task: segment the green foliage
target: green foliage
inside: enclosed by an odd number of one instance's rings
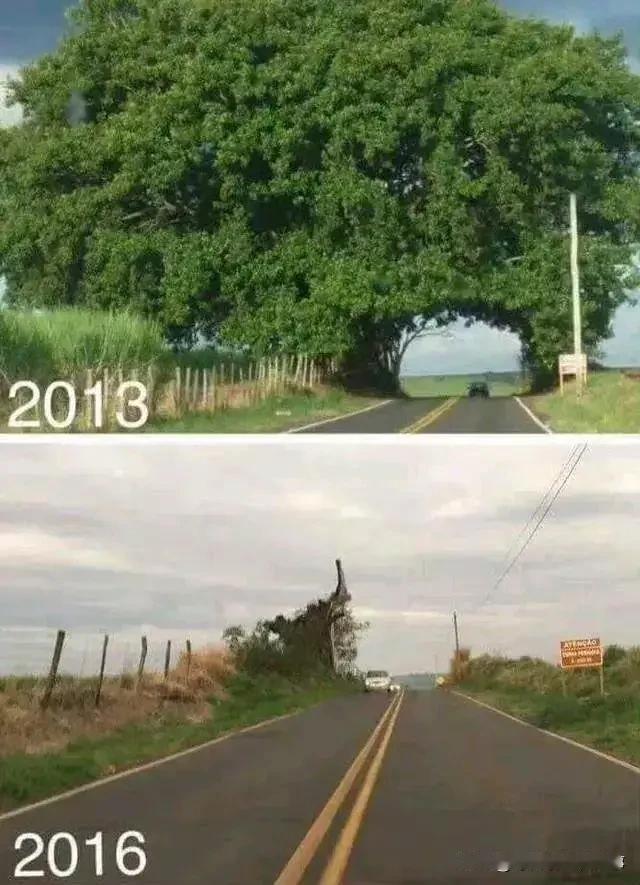
[[[251,676],[272,674],[293,679],[312,676],[318,678],[339,675],[349,676],[353,671],[357,652],[358,636],[368,625],[356,621],[350,608],[350,596],[335,593],[328,597],[315,600],[291,616],[279,615],[269,621],[260,621],[248,636],[241,627],[226,628],[223,636],[241,671]]]
[[[223,632],[222,638],[233,655],[237,655],[241,648],[243,643],[246,639],[245,631],[243,627],[238,625],[228,626]]]
[[[9,310],[0,310],[0,381],[9,382],[26,379],[45,385],[53,380],[73,378],[90,368],[96,372],[119,369],[144,371],[149,365],[162,366],[168,355],[160,330],[156,323],[126,312],[112,313],[65,308],[38,313]]]
[[[550,374],[557,354],[571,343],[566,232],[568,191],[577,191],[581,207],[584,341],[591,349],[609,330],[610,317],[633,280],[621,278],[638,235],[640,200],[636,183],[639,135],[640,80],[627,69],[620,41],[576,36],[570,28],[511,18],[486,0],[275,0],[257,5],[249,0],[83,0],[69,35],[57,51],[28,66],[14,92],[26,111],[25,125],[0,134],[0,272],[7,275],[12,303],[33,305],[82,304],[106,309],[128,307],[157,319],[170,341],[192,343],[197,332],[260,351],[303,352],[344,357],[348,379],[396,377],[397,342],[416,317],[470,316],[513,330],[522,338],[526,359],[540,381]]]
[[[610,666],[616,664],[624,659],[627,653],[626,649],[616,644],[605,646],[603,658],[605,666],[609,667]]]
[[[538,727],[550,729],[598,723],[604,724],[623,721],[637,723],[640,719],[640,647],[625,648],[611,644],[605,651],[605,696],[601,697],[599,674],[596,669],[565,671],[564,677],[566,697],[563,693],[561,673],[558,668],[545,661],[533,658],[512,659],[487,655],[471,658],[463,687],[480,694],[487,693],[497,700],[506,699],[508,707],[514,705],[516,712]]]

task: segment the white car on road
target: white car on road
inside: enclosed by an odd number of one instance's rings
[[[370,670],[366,672],[364,682],[365,691],[385,691],[390,692],[393,690],[391,677],[387,671],[381,670]]]

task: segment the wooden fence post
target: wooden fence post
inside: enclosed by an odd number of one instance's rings
[[[95,704],[96,708],[99,707],[104,677],[105,666],[106,664],[106,658],[109,636],[105,634],[103,642],[100,671],[99,676],[95,699]]]
[[[226,372],[225,364],[221,363],[219,367],[219,388],[220,394],[218,400],[220,408],[224,410],[225,404],[225,394]]]
[[[181,410],[181,369],[178,365],[175,370],[175,410],[178,415]]]
[[[192,650],[191,643],[190,639],[186,639],[186,651],[187,655],[186,666],[186,684],[188,687],[192,658]]]
[[[61,655],[66,633],[62,630],[58,630],[54,650],[45,692],[41,701],[41,705],[42,709],[46,709],[49,705],[56,679]]]
[[[168,678],[169,670],[170,666],[171,650],[171,640],[168,640],[166,649],[164,671],[164,676],[165,682]]]
[[[148,648],[147,637],[142,635],[141,640],[141,650],[137,674],[136,689],[139,691],[141,687],[143,676],[144,667],[147,655]]]
[[[93,416],[92,401],[90,397],[87,397],[85,401],[85,414],[84,419],[86,423],[86,430],[98,429],[93,426]],[[90,367],[86,372],[86,376],[85,380],[86,388],[84,389],[89,389],[93,387],[93,373]]]
[[[202,393],[201,406],[206,409],[208,402],[208,392],[207,385],[208,377],[205,369],[202,369]]]
[[[187,366],[185,374],[184,383],[184,390],[187,410],[191,408],[191,366]]]
[[[214,365],[211,370],[211,403],[212,411],[216,412],[217,381],[216,380],[216,369]]]
[[[102,373],[102,379],[101,400],[103,415],[103,420],[105,429],[109,428],[111,421],[111,415],[109,411],[109,406],[111,398],[110,383],[110,377],[108,369],[104,369]]]

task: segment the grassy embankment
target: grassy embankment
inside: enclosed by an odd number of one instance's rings
[[[160,420],[149,423],[145,429],[148,432],[183,433],[258,433],[283,432],[327,419],[340,417],[383,401],[382,399],[351,394],[336,388],[327,388],[314,392],[309,391],[283,396],[274,396],[248,408],[229,409],[213,414],[190,414],[181,419]]]
[[[587,387],[579,398],[576,394],[575,383],[571,382],[565,385],[564,396],[557,388],[551,392],[527,398],[527,405],[553,430],[559,432],[640,433],[640,381],[625,375],[623,371],[608,370],[590,373]]]
[[[535,726],[561,734],[629,762],[640,766],[640,647],[625,649],[613,647],[606,652],[604,673],[605,697],[600,696],[599,673],[595,670],[565,671],[566,696],[563,691],[561,670],[544,661],[532,659],[510,660],[486,655],[463,662],[461,678],[457,686],[458,690],[518,717]]]
[[[470,383],[476,381],[482,381],[488,383],[491,396],[510,396],[523,393],[527,388],[527,383],[520,373],[497,373],[446,375],[412,376],[405,376],[401,378],[401,386],[406,395],[413,397],[441,397],[464,396]]]
[[[50,708],[43,712],[38,704],[42,691],[41,680],[28,677],[0,679],[0,812],[41,799],[155,759],[161,758],[242,728],[308,707],[354,688],[351,682],[318,677],[293,680],[274,674],[251,675],[236,671],[226,652],[209,648],[193,655],[188,688],[185,684],[185,663],[182,659],[165,684],[161,676],[149,674],[138,691],[132,677],[105,679],[100,708],[95,710],[96,679],[61,678],[55,689]]]
[[[136,374],[144,382],[150,369],[153,373],[154,386],[152,415],[145,429],[150,432],[271,432],[285,430],[352,412],[378,402],[376,398],[355,396],[334,388],[292,390],[284,395],[272,395],[261,402],[213,411],[188,411],[179,417],[168,414],[162,408],[162,392],[177,366],[183,369],[209,369],[230,361],[230,353],[207,349],[175,354],[168,350],[157,326],[153,323],[125,313],[105,313],[73,308],[49,311],[37,314],[0,310],[0,424],[5,430],[9,414],[19,403],[7,401],[8,384],[18,380],[35,381],[42,391],[54,380],[71,381],[80,399],[90,373],[95,381],[107,372],[114,383],[120,371],[125,380]],[[79,419],[66,432],[90,429],[84,403],[79,409]],[[232,354],[233,362],[237,369],[247,362],[247,356]],[[65,414],[59,394],[55,402]],[[41,421],[41,431],[50,430],[45,421]],[[119,429],[112,419],[109,430]],[[31,413],[22,418],[34,418]]]

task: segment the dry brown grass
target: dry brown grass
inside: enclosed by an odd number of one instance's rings
[[[104,679],[99,709],[95,707],[96,679],[63,677],[57,681],[48,710],[43,711],[40,705],[44,684],[40,679],[2,679],[0,686],[0,756],[20,752],[36,754],[61,749],[75,739],[105,734],[116,729],[170,713],[190,722],[205,721],[211,714],[209,699],[225,697],[225,685],[234,672],[233,660],[225,649],[216,645],[193,651],[188,683],[186,653],[182,654],[166,682],[161,673],[148,672],[138,687],[132,674]]]
[[[226,647],[218,645],[210,645],[192,652],[188,681],[189,688],[201,693],[207,693],[217,695],[224,692],[224,687],[235,672],[235,665],[232,657]],[[187,652],[182,652],[175,668],[171,674],[172,680],[187,685]]]
[[[457,655],[453,656],[450,661],[450,669],[449,678],[451,682],[456,683],[463,682],[469,671],[471,655],[470,648],[461,647]]]

